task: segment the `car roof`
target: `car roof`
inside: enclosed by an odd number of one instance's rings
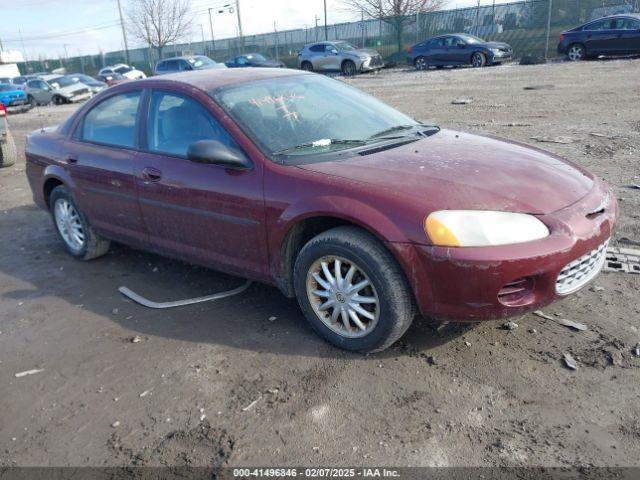
[[[171,81],[191,85],[199,89],[207,91],[213,90],[220,87],[252,81],[301,75],[315,75],[311,73],[298,70],[278,68],[263,68],[261,69],[215,69],[197,70],[168,74],[127,83],[127,85],[143,84],[146,85]]]
[[[597,21],[602,20],[614,18],[632,18],[640,20],[640,14],[638,13],[623,13],[619,14],[614,14],[601,17],[596,19],[590,20],[591,21],[584,23],[586,24],[590,24]]]
[[[36,78],[42,79],[40,80],[48,81],[55,78],[59,78],[64,76],[66,75],[60,74],[45,74],[47,75],[42,75]]]

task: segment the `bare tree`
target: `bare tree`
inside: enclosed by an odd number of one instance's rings
[[[396,39],[398,51],[401,51],[403,47],[403,42],[402,38],[406,24],[413,22],[414,20],[412,16],[417,13],[423,13],[435,11],[441,9],[447,0],[342,0],[350,9],[358,12],[362,12],[370,18],[378,19],[392,26],[396,35]]]
[[[127,28],[132,35],[148,44],[156,50],[159,59],[161,59],[163,49],[166,45],[174,43],[189,33],[193,19],[190,9],[189,0],[130,0],[130,6],[126,13],[129,20]]]

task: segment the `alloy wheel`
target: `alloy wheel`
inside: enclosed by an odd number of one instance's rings
[[[306,282],[307,296],[316,315],[329,329],[341,336],[349,338],[359,338],[367,335],[374,329],[378,322],[380,309],[380,301],[374,286],[368,277],[358,265],[354,262],[338,256],[325,256],[315,261],[308,270]]]
[[[416,60],[415,65],[417,70],[426,70],[427,68],[427,63],[425,58],[423,57],[418,57]]]
[[[474,53],[472,59],[472,64],[475,68],[482,67],[484,63],[484,59],[481,53]]]
[[[74,206],[66,199],[61,198],[56,201],[54,208],[54,213],[56,224],[61,236],[65,242],[72,250],[79,251],[82,249],[85,243],[85,232],[79,215]]]
[[[351,76],[355,74],[355,64],[349,61],[347,61],[343,67],[343,72],[345,76]]]
[[[568,54],[568,58],[572,61],[576,61],[581,60],[584,58],[584,50],[582,46],[578,45],[573,45],[569,50]]]

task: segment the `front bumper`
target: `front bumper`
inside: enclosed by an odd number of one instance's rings
[[[618,207],[614,196],[604,184],[598,182],[587,196],[575,204],[551,214],[538,216],[551,230],[550,236],[538,241],[494,247],[452,248],[421,245],[392,243],[390,247],[402,265],[408,277],[421,313],[425,316],[458,321],[481,321],[518,315],[537,309],[563,297],[556,292],[556,282],[561,271],[571,263],[597,249],[611,237],[618,215]],[[527,288],[520,298],[504,296],[505,287],[522,280]],[[588,216],[600,203],[608,192],[611,204],[601,213]]]
[[[372,57],[364,60],[358,69],[362,72],[365,72],[377,70],[384,68],[384,63],[381,58]]]
[[[17,101],[13,101],[6,106],[7,112],[12,113],[22,113],[27,111],[31,109],[32,105],[28,101],[26,98],[25,99],[21,99]]]
[[[492,52],[492,56],[491,63],[495,64],[504,62],[509,61],[512,59],[512,53],[510,52],[499,52],[501,53]]]
[[[74,97],[67,98],[68,101],[72,103],[76,103],[84,101],[92,97],[92,93],[93,92],[89,91],[88,92],[83,94],[72,96]]]

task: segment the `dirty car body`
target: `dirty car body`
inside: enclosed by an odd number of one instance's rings
[[[53,211],[52,199],[66,201],[79,211],[85,236],[109,239],[277,286],[288,297],[296,296],[310,325],[327,340],[342,348],[365,351],[385,349],[404,332],[413,319],[414,305],[424,316],[461,321],[478,321],[518,315],[550,303],[582,287],[599,272],[618,213],[615,198],[603,182],[579,166],[544,151],[522,144],[423,125],[352,87],[326,77],[283,69],[235,69],[170,75],[116,85],[94,97],[57,129],[30,134],[27,141],[27,174],[36,204]],[[365,118],[359,108],[378,112]]]

